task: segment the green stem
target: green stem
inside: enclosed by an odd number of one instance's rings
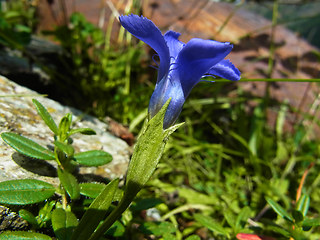
[[[130,189],[132,191],[125,191],[124,195],[122,199],[118,205],[110,214],[105,220],[101,226],[93,233],[89,239],[90,240],[97,240],[112,226],[114,222],[120,218],[122,214],[129,206],[135,197],[138,192],[139,192],[141,188],[138,189],[138,188],[133,191]]]
[[[273,6],[272,24],[271,30],[271,34],[270,38],[271,38],[270,50],[270,54],[268,64],[268,70],[267,74],[269,79],[270,77],[271,79],[274,68],[275,47],[275,41],[274,43],[275,37],[275,32],[277,24],[278,12],[278,0],[275,0]]]
[[[167,129],[163,130],[163,122],[166,111],[171,99],[169,99],[161,109],[146,125],[141,134],[135,147],[134,152],[130,161],[127,173],[125,190],[122,199],[117,207],[109,215],[95,232],[90,236],[89,240],[98,240],[112,225],[116,220],[120,218],[123,212],[127,209],[138,193],[146,184],[154,172],[163,153],[166,142],[170,134],[172,134],[181,124],[172,126]]]

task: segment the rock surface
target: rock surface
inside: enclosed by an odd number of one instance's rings
[[[110,153],[113,157],[113,161],[106,165],[99,167],[80,167],[79,172],[80,181],[103,181],[107,178],[123,177],[126,171],[131,150],[127,143],[107,132],[108,125],[91,116],[86,115],[80,111],[70,107],[66,107],[33,91],[12,82],[0,75],[0,133],[5,132],[15,132],[33,140],[43,146],[53,147],[53,134],[38,114],[31,100],[35,98],[45,106],[58,124],[61,118],[67,113],[72,113],[76,128],[91,128],[95,130],[97,134],[89,136],[78,134],[73,135],[73,145],[76,152],[80,152],[90,150],[103,150]],[[15,179],[23,179],[27,178],[38,179],[49,182],[56,185],[58,182],[56,171],[56,166],[54,161],[46,161],[33,159],[22,156],[0,139],[0,181]]]

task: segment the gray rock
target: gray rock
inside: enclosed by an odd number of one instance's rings
[[[0,133],[5,132],[15,132],[33,140],[43,146],[53,147],[53,134],[38,114],[31,100],[35,98],[45,106],[58,124],[61,118],[67,113],[72,113],[75,123],[75,127],[87,128],[91,128],[95,130],[97,134],[91,136],[76,134],[72,136],[74,147],[76,152],[80,152],[90,150],[103,150],[110,153],[113,157],[113,161],[106,165],[99,167],[80,167],[79,172],[84,182],[89,177],[90,181],[99,181],[99,179],[108,178],[123,177],[126,171],[131,150],[127,143],[107,132],[108,125],[91,116],[89,116],[78,110],[73,108],[64,106],[33,91],[12,82],[0,75]],[[56,174],[56,166],[54,161],[45,161],[28,158],[19,154],[1,139],[0,142],[0,181],[15,179],[23,179],[27,178],[38,179],[57,185],[58,181]]]

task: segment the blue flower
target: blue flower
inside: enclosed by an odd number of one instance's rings
[[[240,71],[228,60],[223,59],[228,55],[234,46],[229,43],[224,43],[211,40],[205,40],[197,38],[193,38],[186,44],[178,40],[180,33],[169,31],[163,35],[153,22],[146,18],[131,14],[127,16],[120,16],[119,19],[123,27],[133,35],[147,44],[156,51],[160,59],[160,63],[159,68],[156,86],[149,103],[149,114],[151,118],[158,112],[166,101],[171,98],[164,120],[164,129],[173,125],[178,117],[185,101],[192,89],[203,77],[208,75],[217,76],[231,80],[236,81],[240,79]]]

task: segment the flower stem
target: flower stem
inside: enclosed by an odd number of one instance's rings
[[[123,212],[127,209],[138,193],[145,185],[153,174],[162,155],[168,138],[181,124],[174,125],[164,130],[163,125],[164,118],[166,111],[171,99],[169,99],[157,114],[151,119],[147,123],[138,139],[134,149],[134,152],[130,161],[127,173],[124,194],[119,204],[110,214],[99,227],[90,237],[89,240],[98,240],[113,224],[116,220],[120,218]]]
[[[130,191],[125,191],[124,195],[122,199],[118,205],[110,214],[100,226],[91,236],[88,240],[97,240],[112,226],[114,222],[120,218],[122,214],[129,206],[135,197],[137,193],[142,189],[140,188],[136,188],[138,189],[130,189]]]

